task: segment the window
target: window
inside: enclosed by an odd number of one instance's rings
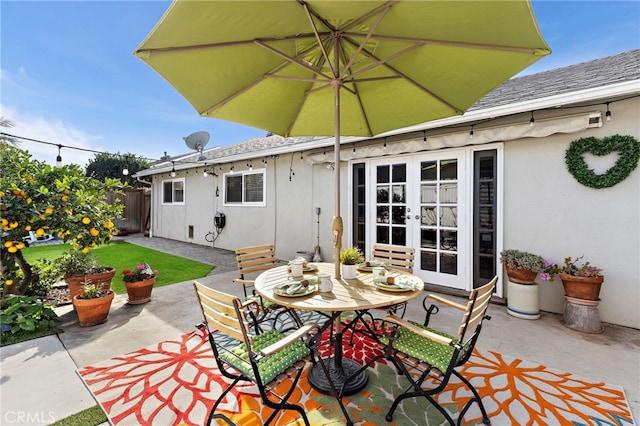
[[[177,178],[179,179],[167,180],[163,181],[163,204],[184,204],[184,192],[185,178]]]
[[[250,171],[225,174],[224,179],[225,190],[224,195],[224,201],[225,205],[230,205],[265,206],[265,170]]]

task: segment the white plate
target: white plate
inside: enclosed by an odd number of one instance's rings
[[[374,285],[379,289],[387,291],[396,292],[400,292],[413,291],[416,289],[398,287],[394,284],[388,284],[376,281],[374,281]]]
[[[363,272],[372,272],[372,269],[375,267],[385,267],[386,269],[386,265],[384,264],[379,265],[367,266],[365,262],[358,264],[356,267],[357,270]]]
[[[274,288],[273,291],[274,294],[282,297],[300,297],[308,295],[313,293],[317,290],[317,286],[316,285],[312,285],[310,284],[305,291],[299,292],[293,294],[289,294],[285,292],[281,292],[279,288],[277,287]]]

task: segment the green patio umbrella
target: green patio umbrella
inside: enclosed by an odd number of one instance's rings
[[[230,121],[266,130],[284,136],[335,136],[335,213],[333,231],[336,268],[336,277],[340,277],[338,254],[341,248],[342,222],[340,215],[340,136],[372,136],[391,130],[463,113],[471,105],[498,85],[550,52],[538,29],[529,1],[321,1],[317,0],[249,1],[186,1],[176,0],[134,53],[166,79],[201,115]]]

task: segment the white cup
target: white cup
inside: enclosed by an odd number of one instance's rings
[[[299,277],[303,275],[303,263],[302,261],[294,260],[291,264],[291,275],[294,277]]]
[[[318,273],[319,285],[319,291],[322,292],[328,292],[332,291],[333,285],[333,283],[329,274],[324,273],[320,273],[319,275]]]
[[[385,267],[373,267],[372,269],[373,279],[386,280],[387,275],[387,271]]]

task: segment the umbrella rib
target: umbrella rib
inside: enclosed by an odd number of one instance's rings
[[[547,49],[513,46],[466,42],[449,41],[445,40],[415,38],[407,37],[391,36],[376,34],[372,38],[387,41],[393,41],[415,43],[421,45],[428,44],[452,47],[468,48],[488,50],[504,51],[520,53],[525,53],[539,55],[549,51]],[[355,38],[364,36],[360,33],[346,33],[344,35]]]
[[[356,97],[358,106],[369,134],[373,134],[371,126],[364,108],[358,87],[355,80],[350,81],[353,85],[353,90],[344,84],[341,85],[341,88],[350,92]],[[347,62],[347,53],[344,49],[344,45],[340,42],[340,53],[345,63]],[[345,72],[350,72],[351,62],[345,67]],[[357,52],[353,57],[355,58]]]
[[[389,2],[379,11],[379,15],[375,23],[371,27],[368,32],[360,43],[353,55],[346,65],[340,78],[344,78],[350,71],[349,71],[354,62],[358,56],[363,50],[366,44],[380,24],[385,17],[393,3]],[[374,15],[371,12],[355,21],[359,21],[367,18]],[[346,53],[345,55],[345,63],[346,61]],[[378,11],[376,8],[376,14]]]
[[[289,62],[300,66],[306,69],[319,77],[331,80],[332,77],[326,75],[317,70],[303,61],[299,61],[292,57],[264,43],[260,40],[257,39],[253,41],[258,45],[262,47],[267,50],[281,57]]]
[[[316,38],[317,44],[325,60],[328,65],[333,76],[338,76],[338,70],[334,68],[334,64],[330,61],[328,57],[328,53],[321,38],[319,33],[314,19],[313,18],[314,16],[321,22],[331,30],[331,34],[333,34],[335,30],[332,26],[321,17],[314,12],[312,12],[306,2],[300,2],[306,14],[314,34]],[[336,68],[339,65],[335,64]]]

